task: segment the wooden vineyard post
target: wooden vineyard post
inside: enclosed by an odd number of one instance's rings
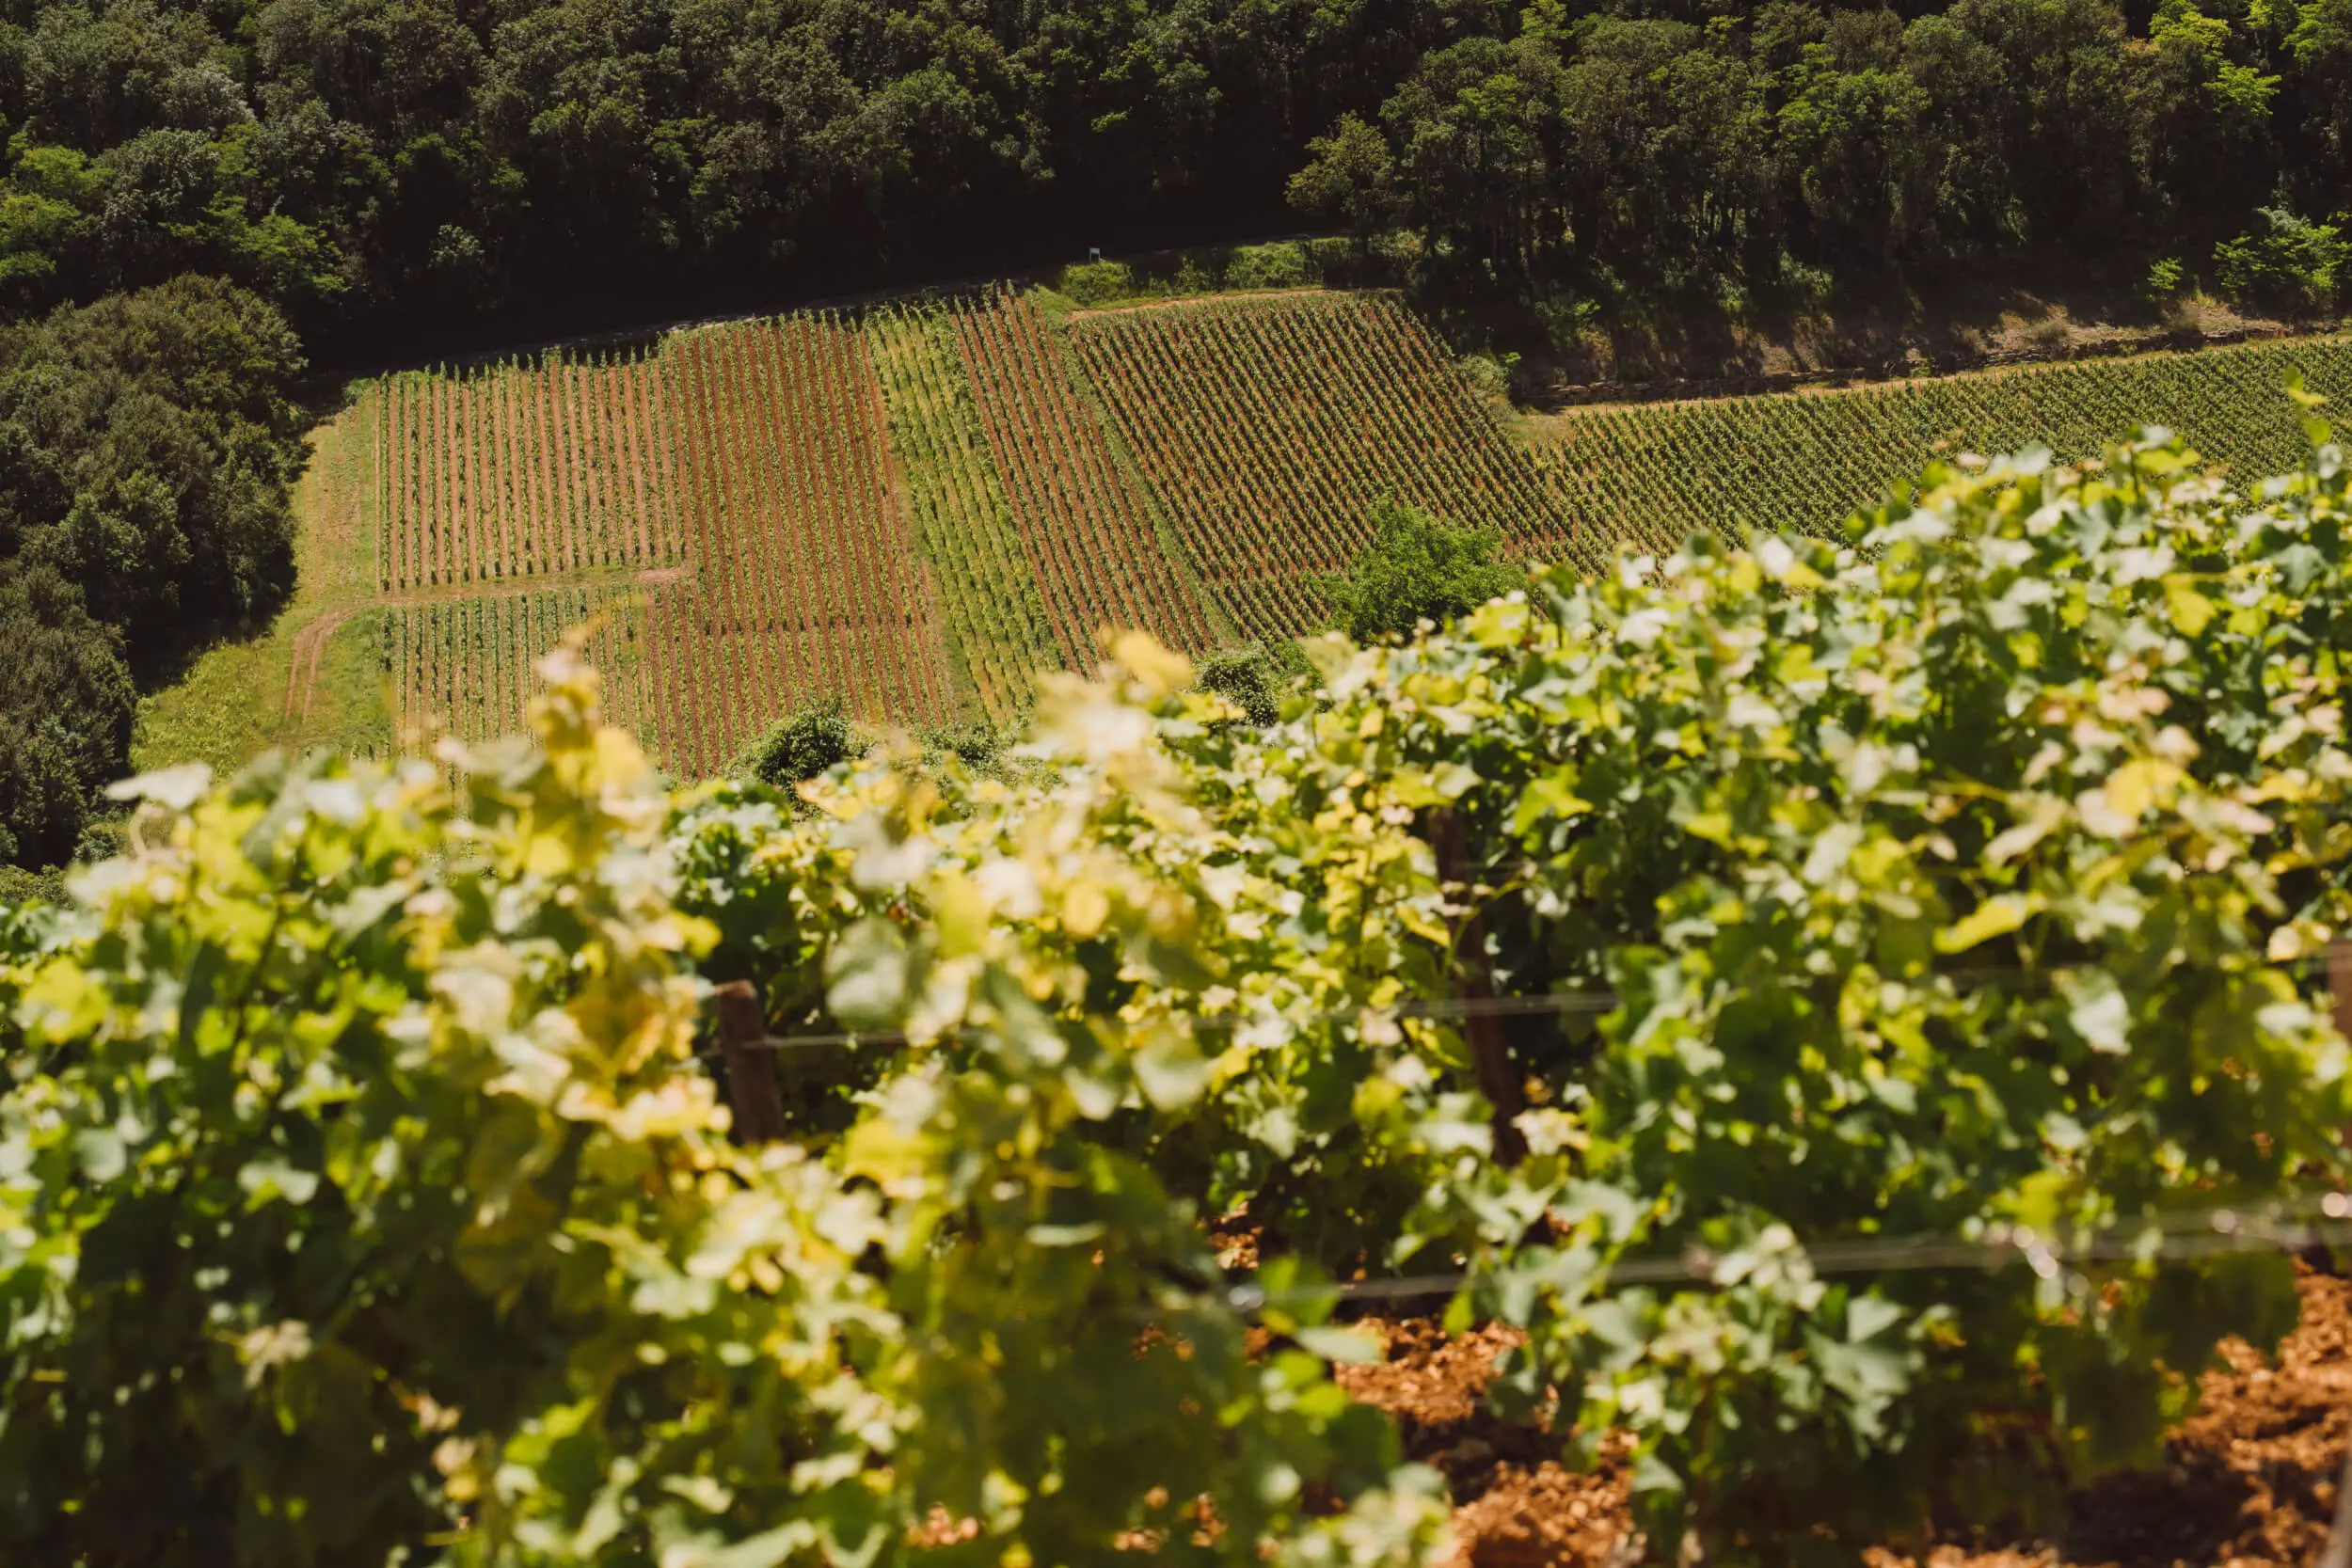
[[[738,1139],[748,1146],[780,1141],[784,1134],[781,1100],[775,1077],[772,1049],[767,1041],[763,1010],[756,987],[750,981],[734,981],[715,987],[712,993],[717,1014],[719,1038],[727,1078],[726,1088]]]
[[[1494,1159],[1504,1167],[1516,1166],[1528,1152],[1515,1119],[1525,1108],[1523,1089],[1493,1004],[1495,1000],[1482,919],[1474,908],[1468,913],[1458,946],[1469,954],[1456,981],[1457,999],[1462,1003],[1464,1034],[1470,1048],[1477,1082],[1493,1109],[1492,1136]],[[1452,807],[1440,807],[1432,816],[1433,837],[1443,879],[1468,884],[1469,877],[1459,821]]]
[[[2352,1040],[2352,942],[2330,942],[2326,951],[2327,977],[2332,1000],[2332,1019],[2341,1035]]]

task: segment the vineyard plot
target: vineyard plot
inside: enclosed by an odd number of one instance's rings
[[[691,332],[673,338],[663,362],[679,436],[680,499],[694,577],[691,587],[666,595],[661,636],[682,676],[678,730],[693,741],[665,740],[665,756],[683,772],[711,772],[774,719],[805,703],[839,698],[862,717],[927,723],[953,718],[955,704],[922,566],[894,499],[882,390],[862,334],[832,318],[791,317]]]
[[[412,743],[437,729],[473,738],[522,729],[532,664],[574,621],[607,614],[592,654],[607,671],[610,711],[681,775],[715,772],[764,726],[801,705],[837,699],[863,718],[913,723],[949,721],[961,711],[930,605],[933,592],[898,509],[881,385],[860,330],[830,317],[798,316],[676,333],[639,351],[547,356],[445,374],[411,372],[388,379],[373,395],[378,602],[387,620],[384,656],[401,727]]]
[[[1713,529],[1736,538],[1750,530],[1831,529],[1857,508],[1913,480],[1938,453],[1999,452],[2044,444],[2064,461],[2091,457],[2144,422],[2170,427],[2208,461],[2242,476],[2294,468],[2306,451],[2297,412],[2280,388],[2293,370],[2341,405],[2352,399],[2352,340],[2323,340],[2240,345],[2122,360],[2076,362],[1834,390],[1573,411],[1549,421],[1553,438],[1536,448],[1536,464],[1562,503],[1596,533],[1654,550],[1670,550],[1692,531]]]
[[[389,594],[565,574],[594,567],[657,566],[678,562],[682,544],[673,496],[673,445],[657,355],[644,351],[585,358],[552,354],[440,374],[411,372],[389,378],[377,396],[380,465],[378,583]]]
[[[1219,606],[1253,637],[1285,637],[1316,625],[1327,612],[1311,578],[1344,570],[1371,540],[1370,513],[1384,497],[1417,506],[1453,524],[1496,530],[1512,556],[1571,560],[1581,553],[1557,502],[1545,492],[1528,460],[1479,405],[1420,323],[1389,295],[1327,293],[1147,308],[1075,316],[1069,326],[1084,364]]]
[[[954,321],[965,372],[1032,574],[1044,597],[1065,663],[1087,669],[1100,657],[1096,635],[1104,628],[1142,628],[1177,648],[1198,651],[1216,641],[1199,595],[1168,556],[1140,499],[1114,459],[1100,425],[1080,400],[1067,358],[1041,312],[1025,298],[1003,293],[958,308]]]
[[[607,715],[622,727],[642,730],[660,711],[656,697],[661,672],[649,660],[641,608],[643,594],[631,584],[508,590],[405,603],[386,609],[382,646],[393,700],[395,734],[404,748],[412,749],[429,736],[445,733],[472,742],[527,731],[528,704],[537,688],[532,664],[573,626],[591,626],[588,656],[602,676]]]
[[[884,388],[893,443],[900,463],[906,499],[916,539],[940,586],[946,628],[961,670],[991,721],[1012,720],[1029,701],[1036,672],[1059,666],[1063,657],[991,454],[986,432],[960,357],[954,316],[943,309],[893,308],[868,322],[866,331]]]

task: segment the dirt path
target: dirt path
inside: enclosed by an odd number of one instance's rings
[[[324,649],[334,634],[358,613],[453,601],[507,598],[579,586],[604,586],[629,583],[650,586],[681,580],[688,575],[688,567],[678,565],[635,571],[594,568],[485,584],[469,584],[383,594],[366,602],[323,612],[305,624],[294,635],[281,722],[306,727],[314,703]]]
[[[1235,301],[1335,293],[1398,293],[1394,289],[1338,290],[1317,285],[1303,285],[1295,287],[1242,291],[1219,291],[1099,307],[1077,307],[1067,311],[1063,319],[1073,321],[1097,316],[1172,309]]]

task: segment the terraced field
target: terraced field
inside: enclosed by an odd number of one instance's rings
[[[322,433],[304,503],[303,596],[275,643],[218,657],[156,735],[219,732],[223,757],[270,743],[424,747],[436,733],[485,737],[521,726],[533,660],[569,625],[592,621],[611,710],[680,776],[720,772],[765,725],[803,705],[835,700],[863,721],[914,726],[1017,719],[1041,670],[1090,666],[1105,627],[1142,626],[1188,652],[1292,635],[1321,624],[1317,576],[1343,569],[1369,540],[1368,513],[1385,496],[1500,533],[1510,555],[1595,567],[1622,548],[1668,549],[1695,528],[1829,527],[1941,452],[2052,444],[2063,457],[2088,456],[2143,419],[2169,423],[2239,474],[2296,462],[2303,438],[2279,384],[2291,368],[2343,404],[2352,402],[2352,340],[2312,340],[1810,393],[1514,418],[1472,394],[1429,330],[1393,295],[1301,292],[1086,312],[1001,290],[946,298],[691,328],[623,350],[540,355],[370,382]]]

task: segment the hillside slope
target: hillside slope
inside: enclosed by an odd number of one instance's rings
[[[519,727],[534,657],[566,622],[594,617],[615,714],[680,776],[713,773],[778,717],[820,703],[879,724],[1007,723],[1026,707],[1038,669],[1090,666],[1101,627],[1139,626],[1187,652],[1297,634],[1323,621],[1317,577],[1343,569],[1368,541],[1367,515],[1386,496],[1500,534],[1509,556],[1597,566],[1621,548],[1669,550],[1693,530],[1827,529],[1937,454],[2050,445],[2063,459],[2088,458],[2143,420],[2169,424],[2229,472],[2276,471],[2298,462],[2303,436],[2280,387],[2291,372],[2337,400],[2352,398],[2352,338],[2313,339],[1808,392],[1575,411],[1512,421],[1455,372],[1436,335],[1392,294],[1300,291],[1087,310],[1003,291],[680,330],[626,352],[541,355],[468,370],[405,372],[354,388],[347,409],[317,433],[303,493],[302,594],[269,638],[219,649],[145,708],[139,761],[237,763],[262,744],[417,749],[439,730],[477,738]]]

